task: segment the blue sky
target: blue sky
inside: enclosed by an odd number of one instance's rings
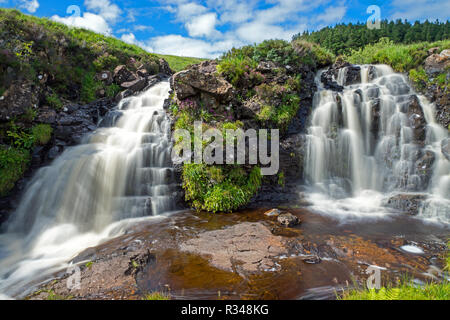
[[[366,21],[371,14],[367,13],[367,8],[372,5],[379,6],[382,19],[394,19],[399,18],[413,20],[438,19],[444,21],[450,17],[450,1],[442,0],[391,0],[387,1],[373,0],[267,0],[263,1],[253,0],[248,1],[226,0],[170,0],[166,1],[158,0],[121,1],[112,0],[0,0],[0,6],[17,8],[24,12],[41,17],[46,17],[71,25],[88,28],[92,30],[117,37],[127,42],[136,44],[151,52],[198,57],[215,57],[234,46],[240,46],[272,38],[291,39],[292,35],[307,29],[312,30],[342,22]]]

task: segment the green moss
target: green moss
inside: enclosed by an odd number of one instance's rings
[[[257,116],[257,120],[264,122],[271,122],[275,124],[279,128],[285,131],[290,123],[297,113],[300,106],[300,99],[297,95],[293,94],[287,94],[283,97],[283,101],[281,106],[277,107],[270,105],[264,105],[261,109]]]
[[[52,133],[53,130],[51,126],[47,124],[37,124],[39,125],[35,125],[32,129],[32,135],[35,142],[36,143],[41,145],[45,145],[46,144],[50,141]]]
[[[30,153],[26,150],[22,150],[15,148],[0,148],[0,196],[4,196],[8,194],[18,180],[22,177],[28,166],[30,159]]]
[[[184,164],[183,169],[183,187],[186,193],[186,200],[192,203],[193,207],[199,210],[203,210],[214,213],[219,212],[231,212],[247,204],[258,190],[261,184],[261,176],[259,167],[255,167],[247,174],[242,167],[233,165],[221,166],[208,166],[204,164]]]
[[[285,185],[285,176],[283,171],[282,171],[278,173],[278,185],[282,186],[283,188]]]

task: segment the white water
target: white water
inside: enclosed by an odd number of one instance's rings
[[[112,127],[100,129],[90,137],[87,143],[68,149],[48,167],[40,169],[29,184],[18,209],[6,226],[6,231],[0,235],[0,294],[16,297],[25,294],[30,286],[51,273],[66,267],[69,260],[84,249],[121,234],[125,228],[137,218],[156,215],[175,209],[173,195],[175,188],[170,156],[170,122],[162,108],[164,100],[168,97],[169,82],[161,82],[140,95],[122,100],[110,118],[105,119]]]
[[[308,144],[305,165],[305,176],[311,187],[308,195],[313,210],[345,220],[354,219],[387,217],[394,212],[384,206],[389,197],[396,194],[425,194],[428,198],[419,206],[419,217],[446,224],[450,222],[450,162],[446,160],[441,151],[441,141],[448,137],[448,131],[437,124],[434,118],[434,105],[430,104],[423,96],[418,96],[426,123],[426,138],[422,146],[415,140],[412,119],[408,118],[406,101],[411,96],[416,94],[409,85],[405,76],[395,73],[388,65],[373,66],[376,77],[369,81],[369,66],[361,66],[361,83],[344,87],[344,92],[338,93],[324,89],[320,81],[320,72],[316,80],[319,89],[314,98],[312,119],[307,135]],[[427,152],[435,157],[430,181],[426,182],[417,161]],[[344,84],[347,68],[340,70],[336,80],[340,84]],[[373,119],[372,112],[379,101],[379,121]]]

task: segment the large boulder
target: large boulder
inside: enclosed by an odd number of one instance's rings
[[[425,70],[430,76],[438,74],[446,71],[446,69],[450,67],[450,51],[448,48],[447,50],[443,50],[440,54],[433,54],[428,57],[425,61]]]
[[[115,82],[120,85],[125,82],[129,82],[137,80],[137,76],[127,68],[128,67],[124,65],[120,65],[115,68],[113,77]]]
[[[232,86],[221,76],[217,74],[216,70],[217,62],[215,61],[205,61],[200,64],[194,66],[187,70],[176,73],[172,78],[172,86],[176,93],[177,100],[183,100],[189,97],[196,95],[197,93],[204,92],[211,94],[220,101],[225,102],[230,100],[232,91]]]

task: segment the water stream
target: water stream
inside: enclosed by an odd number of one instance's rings
[[[305,162],[305,175],[310,187],[308,198],[313,204],[313,210],[340,218],[347,221],[352,219],[386,217],[394,212],[386,206],[389,198],[399,195],[405,199],[411,199],[416,196],[422,198],[418,207],[418,216],[445,224],[450,223],[450,163],[441,152],[441,141],[448,137],[448,131],[435,122],[434,115],[434,105],[413,91],[404,75],[396,73],[389,67],[384,65],[372,66],[361,66],[361,83],[344,86],[344,90],[340,93],[325,89],[320,81],[320,71],[316,80],[319,89],[314,98],[312,119],[307,134],[307,152]],[[347,68],[341,68],[335,80],[342,86],[345,82]],[[420,131],[425,126],[425,133]]]
[[[63,269],[72,257],[85,248],[96,245],[105,240],[119,235],[130,220],[150,216],[155,216],[175,209],[174,194],[176,187],[170,156],[170,122],[163,109],[163,102],[167,98],[170,87],[169,82],[165,81],[157,84],[138,96],[123,99],[114,111],[110,112],[103,120],[102,128],[87,138],[86,143],[68,149],[49,166],[39,170],[28,185],[17,210],[5,227],[6,229],[0,236],[0,293],[13,297],[28,291],[31,280],[35,282],[52,272]]]

